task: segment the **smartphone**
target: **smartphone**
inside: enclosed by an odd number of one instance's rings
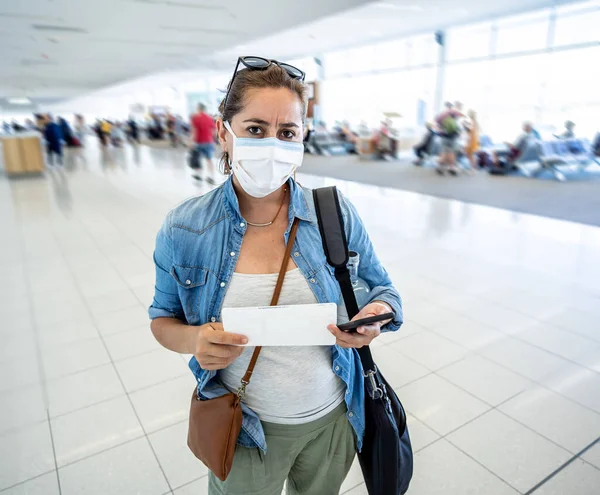
[[[358,327],[368,325],[376,322],[393,319],[395,313],[391,312],[383,314],[374,316],[356,320],[345,323],[338,325],[339,329],[345,332],[350,332],[348,333],[356,332]]]

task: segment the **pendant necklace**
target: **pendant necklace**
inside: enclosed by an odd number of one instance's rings
[[[273,224],[276,219],[278,216],[283,206],[285,199],[287,191],[287,188],[285,188],[281,203],[277,212],[273,220],[267,223],[253,223],[247,220],[246,221],[247,224],[254,227],[267,227]]]

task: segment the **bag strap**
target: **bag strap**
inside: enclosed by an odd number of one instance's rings
[[[324,250],[328,262],[334,269],[335,277],[339,284],[349,319],[353,318],[358,314],[359,310],[352,284],[349,270],[347,266],[349,256],[344,224],[336,186],[332,186],[313,190],[313,197]],[[357,350],[362,363],[365,376],[371,371],[375,373],[377,369],[368,345]]]
[[[289,236],[284,256],[270,305],[275,307],[278,303],[292,250],[294,244],[299,223],[299,220],[296,218],[293,223]],[[261,346],[256,346],[245,374],[241,381],[242,385],[238,391],[238,396],[244,395],[246,387],[249,383],[262,348]]]

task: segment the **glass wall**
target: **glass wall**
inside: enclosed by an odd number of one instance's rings
[[[322,113],[327,124],[331,125],[338,120],[348,120],[351,124],[356,125],[363,121],[372,126],[378,125],[386,113],[400,113],[403,117],[402,122],[416,123],[418,117],[419,101],[425,102],[426,113],[432,111],[435,83],[435,65],[437,50],[433,35],[427,35],[398,40],[388,41],[326,54],[324,58],[325,76],[322,89],[323,98]]]
[[[477,111],[484,132],[496,141],[511,140],[518,136],[523,120],[531,120],[542,134],[548,135],[562,128],[565,119],[576,121],[578,134],[592,137],[598,130],[600,110],[600,63],[600,0],[567,5],[450,29],[446,34],[446,61],[443,100],[462,100],[466,107]],[[404,127],[416,126],[419,99],[425,103],[427,119],[432,117],[437,71],[437,46],[432,34],[388,41],[326,54],[323,99],[323,116],[328,123],[344,119],[356,122],[363,120],[375,125],[384,111],[396,111],[403,115],[402,123]]]

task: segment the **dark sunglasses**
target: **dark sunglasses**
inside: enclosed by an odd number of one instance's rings
[[[291,78],[299,80],[303,82],[305,79],[305,73],[301,70],[289,64],[280,62],[276,60],[261,58],[263,57],[249,56],[247,57],[239,57],[231,80],[228,87],[224,101],[224,105],[226,105],[229,94],[241,62],[248,70],[265,70],[272,65],[276,65],[285,71]]]

